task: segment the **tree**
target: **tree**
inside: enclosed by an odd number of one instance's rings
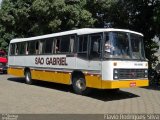
[[[87,0],[87,4],[86,7],[88,10],[89,11],[92,13],[93,18],[95,18],[96,22],[95,21],[94,27],[102,27],[103,29],[104,25],[104,22],[113,22],[113,20],[111,20],[111,10],[115,4],[116,4],[118,0]]]
[[[70,2],[66,2],[66,5],[65,12],[62,18],[61,18],[63,22],[62,21],[61,28],[64,30],[76,29],[77,28],[92,27],[95,21],[92,17],[92,15],[85,7],[87,3],[86,0],[71,0]]]
[[[11,0],[3,0],[0,12],[0,39],[1,47],[2,49],[6,49],[8,48],[8,44],[11,39],[19,37],[28,37],[41,35],[46,34],[67,30],[84,27],[90,27],[94,24],[94,20],[91,13],[85,9],[86,0],[82,0],[74,3],[73,2],[67,3],[63,0]]]
[[[154,21],[154,26],[156,30],[156,34],[160,39],[160,2],[159,0],[156,8],[155,7],[154,14],[154,19],[153,17]]]

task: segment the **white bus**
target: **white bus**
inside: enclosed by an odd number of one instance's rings
[[[106,28],[100,29],[84,28],[82,29],[72,30],[64,32],[56,33],[45,35],[27,38],[20,38],[11,40],[9,48],[8,63],[8,73],[16,76],[25,77],[26,83],[28,84],[32,84],[34,80],[40,80],[65,84],[72,85],[75,93],[80,94],[86,94],[89,88],[106,89],[114,89],[145,86],[148,86],[148,63],[145,57],[145,54],[143,42],[143,35],[140,33],[128,30],[120,29]]]

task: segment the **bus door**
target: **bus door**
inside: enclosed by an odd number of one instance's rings
[[[89,62],[88,57],[88,48],[89,42],[88,35],[82,35],[78,36],[78,46],[77,53],[78,57],[77,55],[76,66],[76,68],[83,71],[88,70],[89,65],[88,67]]]
[[[81,70],[96,71],[100,71],[101,69],[101,62],[100,60],[101,56],[101,52],[100,52],[102,48],[101,49],[102,34],[94,34],[92,35],[82,35],[78,37],[78,58],[76,62],[76,64],[77,68]]]
[[[102,47],[101,49],[102,39],[102,34],[92,34],[90,35],[89,36],[89,42],[90,40],[89,45],[89,49],[88,53],[89,55],[88,54],[89,62],[89,69],[92,70],[97,70],[95,71],[100,72],[101,70],[101,53],[102,49],[101,51]]]

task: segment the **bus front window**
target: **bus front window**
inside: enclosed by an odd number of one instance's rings
[[[143,41],[142,36],[135,34],[123,32],[109,32],[105,34],[106,39],[105,37],[104,52],[104,57],[107,58],[111,58],[128,59],[145,59],[144,49],[143,45]]]
[[[127,33],[117,32],[108,32],[110,33],[106,33],[106,39],[104,48],[105,50],[104,49],[105,53],[105,58],[126,58],[130,59],[131,57],[129,50],[129,41]]]
[[[131,34],[130,37],[131,42],[132,54],[132,58],[135,59],[145,59],[144,49],[143,45],[143,41],[142,37],[137,35]]]

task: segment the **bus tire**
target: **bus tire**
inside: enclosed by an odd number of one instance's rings
[[[88,88],[86,87],[86,83],[85,78],[78,76],[79,77],[74,77],[72,82],[72,86],[75,93],[81,95],[86,95],[90,93],[90,88]]]
[[[25,73],[25,80],[26,84],[30,84],[29,85],[33,84],[33,83],[30,70],[26,70]]]

